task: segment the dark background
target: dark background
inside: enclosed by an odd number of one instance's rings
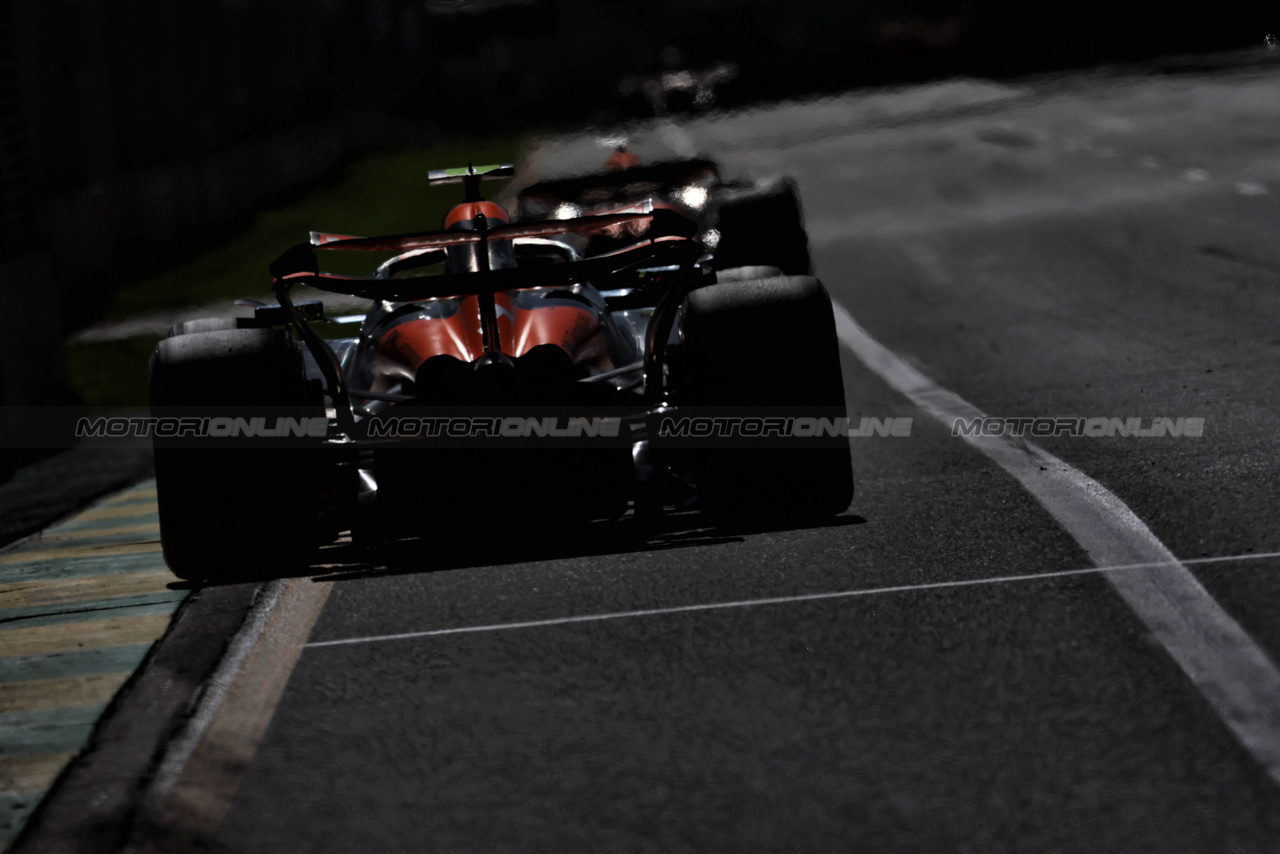
[[[1197,11],[1154,2],[1046,4],[941,0],[830,2],[780,0],[261,0],[0,0],[0,383],[0,402],[11,405],[61,400],[61,338],[101,318],[113,287],[186,259],[237,232],[256,208],[331,179],[354,155],[405,141],[498,133],[651,114],[652,106],[641,94],[619,95],[621,81],[671,70],[735,63],[738,76],[716,90],[717,107],[962,74],[1003,77],[1102,63],[1149,61],[1155,71],[1176,71],[1193,54],[1257,46],[1276,24],[1249,4],[1205,4]],[[691,106],[676,95],[667,105],[675,111]]]

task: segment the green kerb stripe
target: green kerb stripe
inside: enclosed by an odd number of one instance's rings
[[[70,677],[75,676],[130,672],[137,668],[153,644],[134,644],[125,646],[96,648],[0,658],[0,682],[9,682]]]
[[[54,579],[81,576],[163,569],[165,565],[162,552],[156,551],[122,555],[88,555],[80,557],[66,557],[43,560],[38,559],[0,566],[0,584],[41,579]]]
[[[181,602],[180,598],[174,600],[140,604],[129,604],[118,607],[114,607],[109,600],[101,603],[93,610],[69,611],[19,618],[0,624],[0,649],[3,645],[3,631],[9,629],[22,629],[43,626],[82,622],[87,623],[97,620],[145,616],[153,614],[167,614],[176,611]]]
[[[71,752],[80,750],[86,743],[98,719],[106,707],[106,703],[83,706],[0,713],[0,755],[12,755]]]
[[[0,630],[47,624],[41,621],[46,618],[93,619],[105,614],[113,616],[126,616],[136,613],[152,613],[148,611],[139,612],[127,609],[167,603],[174,609],[189,593],[184,590],[167,590],[148,593],[91,601],[58,604],[54,605],[46,604],[0,609]]]

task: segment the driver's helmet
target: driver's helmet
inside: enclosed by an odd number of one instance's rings
[[[639,157],[632,152],[624,145],[619,145],[608,159],[605,167],[607,171],[619,171],[634,168],[642,164]]]
[[[488,229],[509,223],[510,217],[500,205],[489,201],[464,202],[456,206],[445,216],[443,228],[450,231],[478,231],[478,215],[483,214]],[[447,247],[447,267],[451,273],[474,272],[480,270],[478,255],[480,244],[464,244]],[[488,240],[489,269],[507,269],[515,266],[512,240]]]

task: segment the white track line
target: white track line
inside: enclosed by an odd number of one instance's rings
[[[1098,566],[1147,564],[1151,567],[1131,572],[1107,572],[1105,577],[1163,645],[1243,745],[1280,784],[1280,674],[1269,657],[1142,522],[1118,497],[1094,480],[1029,441],[1004,437],[964,436],[967,441],[1015,477],[1081,545]],[[984,413],[954,393],[940,387],[875,340],[837,303],[833,304],[839,338],[874,372],[931,416],[950,427],[956,419],[986,418]]]
[[[1167,566],[1167,563],[1143,563],[1118,566],[1093,567],[1029,574],[996,576],[973,579],[797,595],[581,615],[529,621],[490,624],[311,642],[305,645],[309,648],[341,646],[462,634],[481,633],[684,613],[864,597],[887,594],[1021,582]],[[1190,559],[1182,562],[1204,564],[1280,558],[1279,552]]]
[[[1024,575],[639,610],[314,642],[306,644],[313,648],[549,626],[671,614],[813,601],[1102,573],[1203,694],[1238,739],[1276,782],[1280,783],[1280,674],[1271,660],[1186,569],[1186,564],[1279,557],[1274,553],[1179,561],[1119,498],[1091,478],[1027,440],[974,435],[963,438],[1011,473],[1083,547],[1097,565],[1092,568]],[[957,419],[986,418],[985,414],[959,396],[937,385],[876,341],[838,304],[834,304],[838,336],[869,368],[931,416],[949,426]]]

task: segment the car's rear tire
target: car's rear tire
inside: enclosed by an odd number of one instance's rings
[[[714,227],[719,236],[713,251],[715,267],[722,270],[752,265],[770,265],[778,268],[786,275],[808,275],[813,271],[799,197],[794,183],[787,179],[780,179],[745,191],[725,191],[718,206]]]
[[[154,443],[161,538],[166,563],[180,578],[216,582],[285,575],[306,566],[319,539],[319,497],[324,481],[317,448],[193,447],[190,440],[155,438]],[[229,329],[184,333],[160,341],[150,362],[150,397],[154,414],[183,414],[187,407],[250,407],[273,423],[272,411],[287,417],[324,416],[323,403],[306,381],[300,350],[286,334],[275,329]]]
[[[182,335],[204,332],[223,331],[249,327],[251,322],[248,318],[224,317],[213,317],[181,321],[170,328],[166,336],[170,338]]]
[[[716,282],[721,283],[765,279],[784,275],[784,271],[777,267],[766,265],[751,265],[718,270],[716,274]]]
[[[838,344],[830,300],[823,285],[813,277],[784,277],[723,283],[696,290],[686,298],[682,320],[683,354],[674,389],[679,406],[723,408],[747,414],[781,415],[797,418],[843,418],[846,414]],[[801,521],[825,518],[847,510],[854,492],[848,437],[823,434],[817,437],[774,440],[768,445],[707,448],[683,455],[697,486],[701,502],[708,512],[724,520]]]

